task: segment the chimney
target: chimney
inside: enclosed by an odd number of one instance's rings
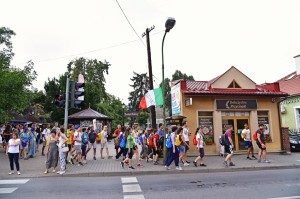
[[[298,55],[293,58],[295,58],[296,70],[297,75],[300,75],[300,55]]]

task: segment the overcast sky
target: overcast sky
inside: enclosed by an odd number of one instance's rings
[[[249,1],[233,0],[206,1],[196,0],[118,0],[120,4],[134,28],[140,37],[147,27],[156,26],[150,35],[154,81],[154,86],[157,87],[162,78],[161,63],[161,45],[164,32],[164,23],[168,17],[176,18],[176,26],[167,34],[164,47],[165,57],[165,76],[170,78],[176,69],[180,70],[185,73],[193,75],[196,80],[209,80],[223,73],[233,65],[258,84],[266,82],[273,82],[296,70],[293,56],[300,54],[300,1],[253,0]],[[95,58],[102,61],[107,60],[111,65],[109,69],[106,86],[107,91],[126,102],[131,88],[129,84],[134,71],[140,73],[148,72],[147,53],[146,48],[129,25],[115,0],[25,0],[0,0],[1,9],[0,14],[0,26],[8,27],[16,32],[13,42],[15,55],[13,64],[19,67],[23,66],[25,62],[31,59],[35,62],[35,69],[38,73],[38,78],[34,85],[37,89],[43,89],[45,80],[63,73],[67,70],[67,64],[76,57]],[[145,45],[147,40],[142,38]]]

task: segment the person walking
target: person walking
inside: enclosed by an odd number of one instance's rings
[[[83,128],[82,131],[83,135],[82,133],[82,143],[81,147],[82,151],[82,163],[86,164],[87,163],[86,158],[86,154],[88,143],[89,137],[87,133],[87,129],[85,128]]]
[[[190,134],[188,126],[187,121],[183,121],[183,131],[182,136],[183,134],[184,142],[187,143],[183,146],[185,146],[185,149],[183,153],[182,151],[182,158],[180,158],[180,159],[184,165],[185,166],[189,166],[189,163],[191,162],[187,161],[187,153],[190,147],[189,142],[189,137],[191,133]]]
[[[269,159],[268,161],[267,158],[266,144],[264,132],[265,130],[264,124],[259,124],[259,128],[256,133],[257,134],[257,138],[256,143],[259,149],[258,158],[258,163],[262,163],[261,162],[262,157],[264,159],[263,163],[270,163]]]
[[[80,126],[78,126],[78,127],[74,134],[74,141],[75,139],[74,145],[75,153],[76,153],[75,157],[72,157],[71,160],[71,162],[73,162],[72,159],[75,159],[76,157],[78,164],[78,166],[83,166],[82,161],[82,135],[83,135],[82,131],[82,127]]]
[[[63,148],[65,147],[68,140],[69,139],[65,136],[64,132],[65,134],[65,132],[64,128],[60,128],[58,131],[58,147],[59,151],[60,165],[60,171],[57,172],[57,174],[61,174],[61,175],[65,173],[66,171],[66,153],[68,152],[64,152]]]
[[[183,135],[183,129],[184,128],[180,127],[177,129],[177,133],[176,142],[179,143],[180,143],[179,148],[180,153],[179,160],[179,161],[183,163],[183,166],[189,166],[189,162],[188,164],[185,160],[184,162],[184,158],[186,154],[186,148],[189,147],[188,143],[186,143],[186,142]],[[179,141],[177,139],[178,137]]]
[[[154,133],[155,134],[151,136],[149,140],[149,145],[152,149],[153,155],[153,163],[154,165],[158,165],[159,164],[158,161],[158,143],[159,137],[158,132],[155,128]]]
[[[232,161],[233,151],[234,147],[232,139],[233,127],[232,125],[228,125],[227,128],[226,132],[225,133],[225,143],[224,148],[226,153],[228,153],[228,154],[225,159],[223,163],[224,166],[226,167],[231,166],[235,166],[235,163],[234,165]],[[229,165],[228,163],[229,160]]]
[[[120,146],[119,148],[120,141],[119,136],[121,132],[121,125],[119,124],[118,123],[117,128],[114,132],[113,136],[114,138],[114,142],[116,153],[117,155],[119,151]]]
[[[183,170],[179,165],[179,151],[178,147],[180,146],[179,135],[176,135],[176,133],[178,129],[176,126],[174,126],[171,128],[171,132],[168,136],[166,142],[168,150],[167,158],[166,160],[166,164],[165,166],[167,170],[170,170],[170,166],[173,161],[175,162],[176,170]],[[171,144],[169,144],[170,142],[171,140]]]
[[[47,174],[49,171],[49,169],[53,167],[53,173],[57,172],[56,171],[56,169],[58,162],[58,148],[57,144],[58,142],[58,138],[56,134],[56,129],[53,129],[50,134],[48,143],[50,144],[47,147],[47,156],[46,167],[46,171],[43,173]]]
[[[128,156],[126,159],[121,162],[122,169],[123,167],[124,169],[124,164],[128,162],[129,168],[131,169],[135,169],[132,165],[133,150],[134,144],[134,139],[132,135],[132,129],[129,127],[128,127],[125,132],[125,136],[127,141],[126,147]]]
[[[248,124],[244,124],[244,128],[241,134],[242,138],[243,136],[244,138],[245,147],[247,148],[247,157],[246,159],[250,160],[257,159],[254,155],[254,150],[251,137],[251,132],[249,128]],[[249,158],[251,152],[252,156],[252,159],[250,156]]]
[[[68,156],[70,153],[71,158],[70,156],[70,163],[73,164],[75,164],[71,161],[73,161],[72,158],[72,151],[74,152],[72,144],[72,137],[74,133],[74,125],[70,124],[69,125],[67,131],[67,136],[66,136],[68,140],[67,141],[67,145],[69,150],[66,154],[66,161],[67,165],[69,163],[68,160]]]
[[[197,146],[196,146],[199,151],[199,156],[197,157],[196,158],[193,162],[194,166],[197,167],[197,162],[200,158],[200,164],[199,166],[207,167],[206,166],[203,161],[204,155],[205,154],[204,151],[204,135],[201,128],[197,128],[195,134],[196,134]]]
[[[97,146],[96,142],[97,134],[95,133],[95,129],[94,131],[92,124],[88,129],[88,138],[89,136],[88,144],[88,148],[86,152],[86,156],[92,147],[93,149],[93,160],[96,160],[96,152]]]
[[[22,152],[21,152],[24,158],[24,160],[28,160],[28,156],[27,155],[28,151],[29,139],[28,129],[29,130],[26,126],[26,128],[24,128],[24,131],[22,135],[21,136],[21,140]]]
[[[14,162],[17,170],[17,174],[20,175],[21,175],[20,171],[19,158],[19,147],[20,143],[19,134],[17,129],[16,129],[13,131],[12,138],[8,141],[6,151],[6,156],[7,154],[9,159],[10,165],[10,170],[9,175],[15,174],[14,173]]]
[[[107,141],[108,135],[107,130],[107,126],[104,126],[103,129],[100,134],[100,139],[101,137],[100,144],[101,145],[100,152],[100,159],[104,159],[103,156],[103,151],[104,147],[106,149],[107,159],[111,158],[110,157],[109,155],[108,144],[108,139]]]
[[[118,155],[117,153],[115,157],[117,161],[122,154],[123,156],[123,160],[125,160],[127,152],[126,145],[126,139],[125,134],[126,128],[124,125],[122,128],[121,126],[121,131],[119,135],[120,144],[119,145],[120,149],[118,153]]]
[[[28,156],[29,158],[33,158],[35,156],[36,150],[36,142],[37,136],[36,131],[34,126],[33,128],[32,126],[31,131],[29,131],[29,137]]]

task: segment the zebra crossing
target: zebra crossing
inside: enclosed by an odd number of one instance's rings
[[[145,199],[144,194],[143,196],[142,191],[140,186],[136,177],[126,177],[122,178],[121,177],[123,191],[124,197],[124,199]]]
[[[31,179],[15,179],[13,180],[0,180],[0,194],[10,194],[17,190],[18,188],[19,187],[15,185],[21,185],[26,183]],[[5,184],[5,186],[9,185],[13,185],[13,187],[4,187]]]

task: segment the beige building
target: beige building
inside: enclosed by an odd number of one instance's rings
[[[278,83],[258,85],[236,68],[232,66],[229,70],[217,77],[209,81],[179,81],[174,83],[171,90],[172,98],[172,114],[174,117],[179,116],[185,116],[191,133],[190,142],[192,143],[193,136],[197,127],[201,127],[205,135],[205,149],[207,154],[215,154],[219,153],[220,146],[219,141],[219,137],[226,129],[227,125],[232,125],[234,129],[233,141],[235,146],[235,151],[240,152],[246,150],[244,143],[240,135],[245,123],[247,123],[253,132],[257,130],[259,123],[263,123],[266,128],[266,138],[268,151],[281,151],[282,147],[280,130],[281,128],[280,123],[279,104],[281,99],[288,94],[280,91]],[[192,146],[192,152],[195,152],[195,146]],[[256,145],[253,141],[255,149],[257,149]]]

